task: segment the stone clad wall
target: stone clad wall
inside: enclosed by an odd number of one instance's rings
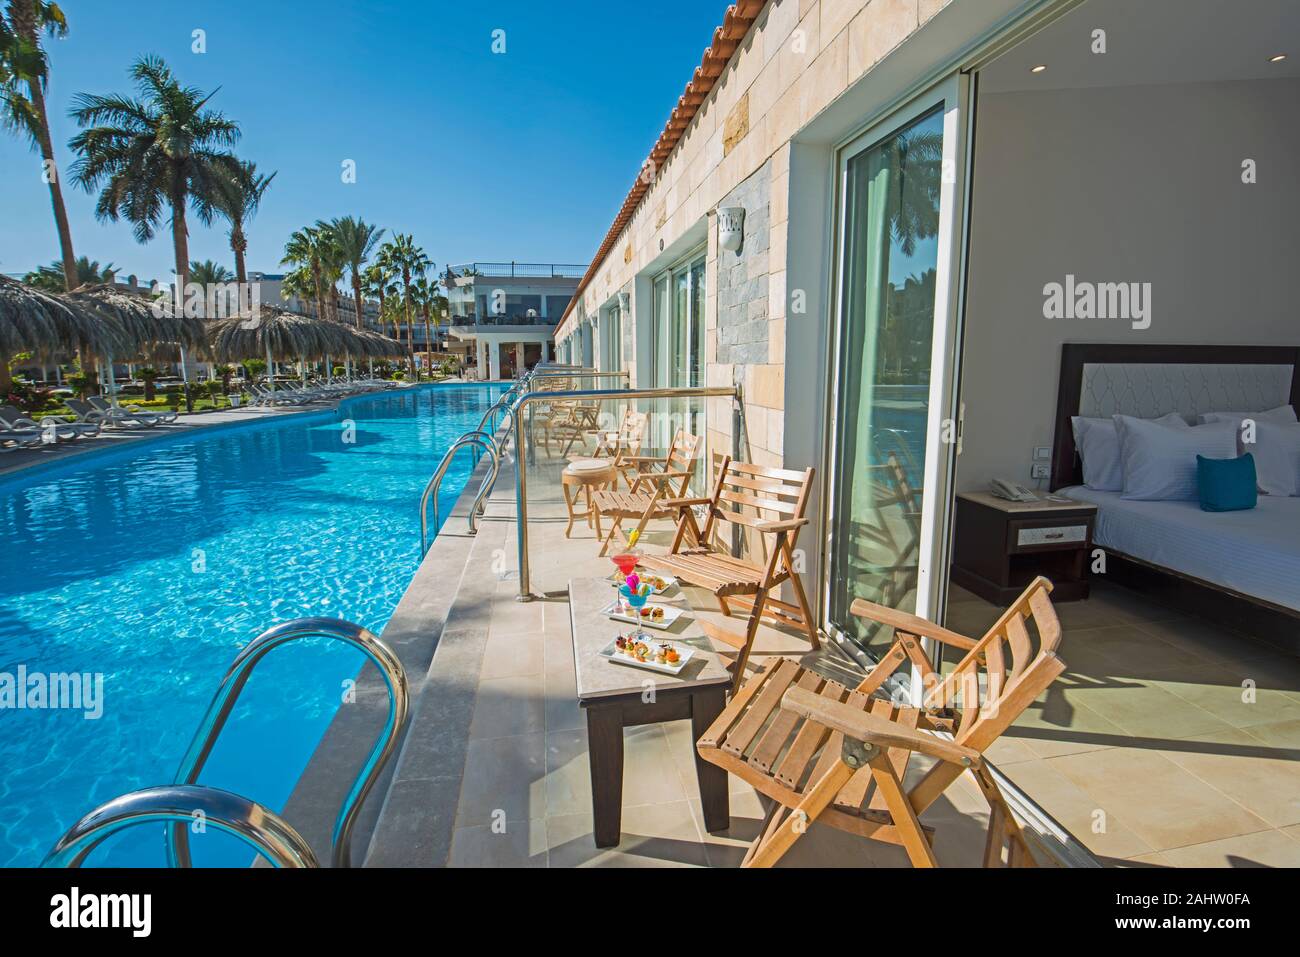
[[[771,161],[768,162],[720,202],[719,207],[740,207],[746,209],[742,247],[737,253],[719,249],[717,267],[717,285],[716,361],[726,364],[743,365],[769,362],[768,316],[769,312],[770,184]]]
[[[749,31],[668,161],[662,166],[631,221],[595,273],[581,299],[589,315],[650,267],[657,256],[702,221],[708,220],[705,375],[707,385],[744,385],[745,427],[741,453],[758,464],[783,465],[785,389],[786,258],[791,138],[821,111],[952,0],[771,0]],[[744,248],[740,256],[717,249],[715,207],[740,204],[747,209]],[[709,400],[710,450],[730,451],[731,418],[727,400]],[[650,321],[651,303],[634,298],[633,312],[641,323]],[[556,333],[561,338],[570,334],[581,311],[576,308]],[[813,371],[804,369],[795,380],[807,383]],[[625,348],[625,362],[632,363],[635,348]],[[628,317],[625,335],[632,336]]]

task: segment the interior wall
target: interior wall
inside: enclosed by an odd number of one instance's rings
[[[962,391],[966,424],[956,483],[959,491],[984,488],[992,476],[1004,476],[1029,486],[1033,447],[1051,445],[1062,342],[1075,341],[1167,343],[1296,344],[1300,341],[1300,310],[1291,288],[1300,248],[1300,125],[1297,121],[1300,79],[1208,83],[980,95],[978,105]],[[1044,285],[1065,282],[1068,273],[1078,281],[1151,283],[1150,326],[1142,330],[1120,319],[1044,319]],[[1255,160],[1257,182],[1242,183],[1243,160]]]

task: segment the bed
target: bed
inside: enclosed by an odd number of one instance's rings
[[[1094,540],[1100,546],[1149,563],[1174,570],[1211,585],[1255,597],[1300,613],[1300,497],[1270,497],[1261,495],[1256,509],[1232,512],[1204,512],[1195,501],[1130,501],[1121,499],[1119,492],[1099,491],[1079,486],[1062,489],[1057,493],[1098,506]]]
[[[1257,509],[1238,512],[1203,512],[1195,501],[1125,501],[1116,493],[1085,488],[1070,421],[1073,415],[1103,417],[1119,413],[1151,419],[1175,411],[1191,419],[1204,411],[1258,411],[1289,403],[1300,410],[1300,348],[1260,346],[1140,345],[1087,343],[1063,346],[1052,462],[1051,489],[1057,493],[1099,506],[1093,541],[1107,552],[1106,577],[1139,589],[1156,598],[1300,654],[1300,497],[1260,496]]]

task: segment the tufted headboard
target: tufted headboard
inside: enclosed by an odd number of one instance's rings
[[[1077,414],[1099,418],[1122,413],[1151,419],[1175,411],[1190,417],[1209,411],[1258,411],[1289,403],[1300,410],[1300,347],[1276,346],[1067,343],[1063,345],[1058,395],[1050,488],[1054,490],[1082,482],[1082,467],[1075,450],[1071,418]]]

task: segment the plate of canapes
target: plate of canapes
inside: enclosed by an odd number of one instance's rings
[[[629,607],[616,601],[604,608],[604,613],[612,620],[640,625],[645,627],[663,630],[670,628],[676,620],[685,614],[686,610],[676,606],[646,603],[638,612]]]
[[[600,656],[617,663],[673,675],[679,674],[694,655],[693,649],[679,646],[669,642],[640,639],[635,634],[621,635],[612,641],[600,652]]]

